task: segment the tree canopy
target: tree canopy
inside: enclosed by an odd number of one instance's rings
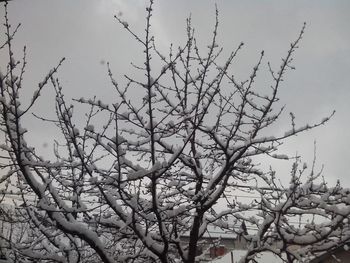
[[[145,34],[134,32],[131,25],[118,16],[114,17],[119,23],[142,48],[144,64],[134,65],[135,71],[143,74],[124,75],[125,85],[120,83],[108,64],[107,72],[118,100],[110,105],[95,98],[82,97],[69,101],[64,96],[64,88],[57,75],[65,59],[63,57],[38,85],[29,104],[21,105],[21,90],[26,88],[23,79],[27,67],[25,47],[22,60],[11,49],[18,27],[11,27],[5,2],[4,30],[5,42],[0,44],[0,51],[7,53],[8,63],[1,65],[0,84],[0,127],[5,139],[1,143],[0,167],[3,174],[0,179],[2,203],[12,195],[18,196],[22,202],[14,201],[15,207],[3,205],[0,211],[0,220],[3,230],[0,240],[1,251],[9,262],[154,262],[194,262],[201,259],[212,244],[204,244],[202,238],[211,226],[240,237],[246,242],[247,253],[241,262],[254,262],[261,252],[273,253],[286,262],[304,262],[324,251],[343,244],[349,239],[348,220],[350,209],[349,189],[342,188],[340,183],[330,188],[316,170],[314,162],[309,168],[298,156],[289,156],[280,153],[279,147],[288,138],[325,124],[333,113],[316,123],[296,126],[294,114],[290,114],[291,123],[289,131],[273,134],[269,128],[277,123],[285,107],[278,107],[278,92],[289,70],[294,69],[293,55],[303,37],[305,24],[276,69],[264,61],[264,52],[260,53],[247,79],[236,79],[232,66],[244,44],[240,43],[227,57],[222,58],[222,49],[217,40],[219,17],[216,10],[212,37],[207,48],[200,51],[190,17],[187,21],[187,42],[181,47],[171,46],[168,54],[163,54],[157,47],[157,36],[152,34],[153,0],[146,9]],[[26,140],[26,129],[22,122],[40,100],[43,89],[55,90],[55,120],[35,115],[39,119],[56,127],[61,136],[54,143],[54,160],[39,156],[31,142]],[[282,186],[274,169],[263,170],[256,160],[258,156],[291,161],[290,183]],[[257,76],[264,67],[270,74],[270,93],[264,94],[258,89]],[[256,197],[247,202],[240,201],[236,196],[243,192]],[[84,118],[84,126],[77,122],[77,118]]]

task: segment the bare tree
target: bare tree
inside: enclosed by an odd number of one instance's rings
[[[187,42],[179,48],[171,47],[169,54],[164,55],[158,50],[151,28],[153,5],[152,0],[147,8],[145,36],[135,33],[127,22],[116,16],[117,20],[143,48],[145,64],[133,66],[144,74],[142,78],[125,75],[126,85],[119,85],[108,64],[108,74],[118,99],[112,104],[106,104],[95,98],[79,98],[71,105],[64,97],[57,73],[63,59],[46,76],[39,84],[28,106],[20,104],[23,75],[26,68],[26,48],[21,61],[16,59],[12,47],[13,39],[18,27],[11,31],[5,2],[5,41],[0,47],[3,52],[7,52],[9,60],[0,77],[0,126],[6,140],[1,145],[2,197],[16,194],[23,204],[12,209],[2,208],[0,215],[3,226],[7,229],[1,236],[1,250],[10,262],[194,262],[201,258],[200,243],[209,226],[216,226],[225,231],[239,235],[247,242],[247,253],[241,262],[255,262],[259,253],[269,251],[287,262],[306,261],[318,253],[342,244],[349,239],[348,220],[350,209],[349,191],[338,185],[330,189],[315,171],[313,164],[310,169],[297,157],[290,157],[278,153],[279,146],[288,138],[326,123],[330,116],[317,123],[297,127],[291,113],[291,129],[282,134],[264,135],[270,126],[276,123],[284,108],[276,109],[278,92],[287,71],[293,69],[292,58],[304,33],[304,26],[296,40],[291,44],[277,71],[268,64],[271,79],[270,94],[260,94],[255,88],[257,75],[263,64],[264,52],[260,54],[247,80],[240,81],[233,76],[230,68],[243,45],[239,44],[225,60],[221,58],[222,48],[217,44],[218,23],[218,10],[210,44],[203,54],[199,49],[190,19],[187,20]],[[27,130],[21,124],[39,99],[42,88],[52,86],[56,93],[55,101],[56,119],[37,118],[56,126],[64,139],[55,142],[55,160],[48,160],[38,155],[26,137]],[[273,170],[263,171],[255,161],[256,156],[278,159],[291,159],[293,163],[290,184],[281,186]],[[83,127],[73,117],[73,107],[89,107]],[[233,196],[241,191],[260,196],[250,202],[240,202]]]

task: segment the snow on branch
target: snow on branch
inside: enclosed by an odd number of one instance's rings
[[[269,63],[266,69],[271,75],[270,95],[260,94],[256,87],[257,77],[264,68],[264,51],[257,55],[257,62],[246,79],[236,80],[233,68],[237,55],[243,47],[242,42],[223,60],[218,36],[219,16],[216,8],[213,33],[204,55],[200,51],[190,17],[187,21],[187,42],[178,48],[171,47],[168,55],[158,50],[152,30],[153,1],[150,0],[146,10],[145,35],[135,32],[132,26],[120,16],[115,17],[118,22],[141,46],[145,64],[133,66],[143,72],[144,79],[125,74],[126,85],[116,80],[109,65],[107,73],[117,98],[114,103],[108,104],[95,98],[80,98],[69,102],[64,95],[64,89],[57,75],[64,58],[40,82],[27,107],[20,104],[23,75],[26,68],[26,50],[21,61],[17,61],[12,51],[12,45],[17,28],[12,33],[5,4],[5,42],[0,44],[0,53],[8,49],[8,63],[0,71],[0,130],[6,136],[0,147],[0,170],[6,172],[0,178],[0,224],[6,231],[0,238],[0,248],[9,260],[19,259],[46,262],[193,262],[202,257],[211,245],[206,240],[211,228],[215,227],[244,243],[247,253],[241,262],[253,262],[260,252],[271,252],[288,262],[306,261],[322,251],[334,248],[349,240],[350,190],[339,186],[329,187],[314,171],[314,163],[311,169],[297,157],[290,157],[280,152],[280,145],[290,137],[318,127],[328,122],[334,113],[316,123],[297,127],[295,123],[295,116],[291,114],[291,129],[281,133],[265,135],[267,128],[277,124],[284,115],[284,108],[275,110],[279,90],[288,70],[293,69],[293,56],[304,34],[305,25],[285,55],[278,70],[274,71]],[[42,117],[37,118],[56,127],[59,134],[54,144],[54,159],[41,157],[27,138],[24,120],[37,103],[44,87],[54,89],[55,120]],[[292,166],[289,185],[281,185],[274,169],[263,170],[256,159],[261,155],[267,163],[272,158],[287,162]],[[238,200],[243,195],[248,196],[250,201]],[[4,202],[14,196],[12,205]],[[84,115],[80,108],[88,109]]]

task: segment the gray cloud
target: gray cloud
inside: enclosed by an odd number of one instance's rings
[[[222,1],[217,1],[220,14],[219,38],[227,51],[237,46],[243,40],[246,44],[234,67],[239,77],[247,76],[261,49],[265,49],[269,61],[277,68],[291,41],[295,39],[304,21],[308,23],[306,33],[299,49],[295,55],[295,65],[297,70],[289,73],[280,94],[282,104],[287,104],[286,113],[276,129],[276,133],[288,127],[288,111],[295,112],[299,124],[318,121],[334,109],[338,112],[328,125],[296,138],[285,145],[285,151],[292,153],[297,152],[305,156],[308,161],[312,160],[314,138],[318,143],[318,162],[325,165],[325,176],[331,183],[340,178],[345,184],[350,185],[347,162],[350,158],[349,107],[350,32],[348,28],[350,5],[349,1]],[[139,45],[113,20],[113,15],[121,11],[125,20],[137,31],[143,33],[145,1],[81,0],[72,1],[16,0],[9,3],[12,24],[22,21],[23,25],[16,39],[17,55],[25,43],[28,47],[28,57],[29,65],[25,79],[27,87],[23,94],[29,97],[32,90],[48,71],[63,56],[68,57],[59,74],[65,90],[67,97],[79,97],[83,94],[87,97],[98,96],[110,101],[116,98],[107,77],[106,68],[101,61],[110,61],[116,77],[131,72],[130,60],[141,61],[143,53]],[[153,22],[153,31],[157,38],[157,44],[165,51],[170,43],[182,44],[185,38],[185,20],[191,12],[198,37],[202,43],[208,42],[213,29],[215,8],[214,2],[207,0],[156,1]],[[49,142],[55,135],[52,130],[43,130],[34,119],[27,122],[35,131],[31,136],[33,142],[40,144],[44,135]],[[51,91],[47,90],[45,94],[50,95],[42,98],[36,110],[46,112],[51,109],[54,99]],[[262,84],[268,84],[266,72],[260,79]],[[275,164],[286,172],[284,163]],[[261,85],[261,90],[267,86]]]

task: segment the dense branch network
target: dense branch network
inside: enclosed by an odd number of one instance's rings
[[[166,56],[156,47],[156,38],[152,34],[153,0],[146,9],[145,36],[139,35],[119,16],[114,17],[142,47],[145,56],[143,66],[134,65],[136,71],[141,71],[143,78],[125,75],[125,85],[118,84],[108,64],[108,74],[117,96],[115,103],[106,104],[95,98],[77,98],[74,105],[65,100],[57,72],[64,58],[41,81],[27,107],[20,104],[23,75],[26,68],[26,48],[21,62],[17,61],[13,53],[12,42],[17,29],[11,31],[5,2],[5,42],[0,44],[1,51],[8,52],[9,63],[1,68],[0,83],[0,127],[5,139],[1,145],[0,168],[4,173],[0,179],[3,206],[0,211],[2,234],[0,238],[1,250],[11,262],[25,262],[31,260],[44,262],[194,262],[202,257],[199,249],[203,235],[213,226],[242,237],[247,244],[247,253],[241,262],[254,262],[259,253],[269,251],[286,262],[305,261],[320,252],[336,247],[349,239],[348,220],[350,209],[349,190],[337,185],[331,189],[314,170],[314,166],[308,169],[298,157],[294,158],[289,186],[281,186],[273,170],[263,171],[253,159],[258,156],[279,159],[291,159],[285,155],[278,154],[278,149],[285,139],[324,124],[331,116],[311,125],[296,127],[293,114],[291,129],[282,134],[264,136],[265,131],[278,120],[284,109],[275,109],[278,98],[278,91],[287,71],[292,68],[292,57],[304,33],[304,26],[296,40],[291,45],[279,68],[275,71],[269,66],[271,78],[270,95],[258,94],[255,81],[263,63],[264,51],[259,57],[248,78],[243,81],[238,81],[232,73],[231,67],[244,43],[239,44],[226,59],[222,59],[222,50],[217,43],[218,13],[216,9],[214,31],[204,56],[198,45],[190,19],[187,20],[187,42],[179,48],[172,47]],[[37,118],[56,126],[62,137],[54,146],[55,160],[47,160],[40,156],[25,138],[27,130],[22,126],[23,120],[38,101],[43,88],[51,85],[55,92],[56,119]],[[80,104],[88,108],[83,125],[77,122],[72,110]],[[243,191],[259,197],[250,202],[239,202],[234,196]],[[23,204],[14,201],[15,209],[3,201],[16,194]],[[248,225],[250,230],[242,229],[241,225]]]

